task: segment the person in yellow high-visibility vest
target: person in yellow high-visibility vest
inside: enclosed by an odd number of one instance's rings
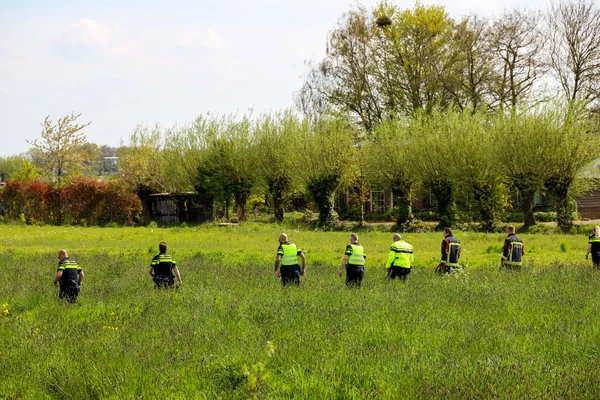
[[[360,287],[364,276],[364,271],[366,256],[363,246],[358,244],[358,235],[353,232],[350,236],[350,243],[347,247],[339,271],[339,276],[342,277],[344,269],[346,270],[346,285],[350,287],[351,286]]]
[[[275,263],[275,275],[281,278],[282,283],[285,287],[288,283],[300,284],[300,276],[306,275],[306,258],[303,252],[295,244],[290,243],[286,234],[282,233],[279,237],[280,244],[278,248]],[[301,259],[302,266],[299,265],[298,258]]]
[[[76,301],[79,294],[81,284],[84,278],[84,274],[81,267],[79,266],[77,262],[70,258],[66,250],[63,249],[59,251],[58,256],[59,260],[57,272],[54,279],[53,284],[60,287],[59,298],[64,299],[72,303]]]
[[[412,245],[402,239],[400,234],[396,233],[393,237],[393,242],[391,246],[386,264],[386,268],[388,280],[392,280],[397,277],[402,281],[406,281],[408,275],[411,271],[412,263],[414,260],[414,249]]]

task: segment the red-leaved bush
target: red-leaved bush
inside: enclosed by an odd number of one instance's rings
[[[9,181],[5,187],[0,190],[0,200],[10,219],[30,223],[104,225],[108,223],[131,224],[141,211],[141,203],[137,196],[129,191],[124,182],[119,181],[101,182],[87,178],[79,178],[61,188],[57,188],[52,185],[35,180],[21,182]]]

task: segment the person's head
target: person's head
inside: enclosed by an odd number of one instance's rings
[[[395,233],[393,236],[393,240],[394,242],[398,241],[402,239],[400,234],[399,233]]]
[[[443,232],[444,237],[452,236],[453,235],[452,230],[452,228],[445,228]]]
[[[167,245],[166,242],[163,242],[159,243],[159,249],[160,253],[166,253],[167,249]]]
[[[58,254],[59,261],[60,260],[61,260],[68,257],[68,254],[66,250],[62,249],[61,249]]]
[[[357,243],[358,241],[358,235],[354,233],[353,232],[350,236],[350,242],[353,243]]]
[[[286,234],[285,233],[281,233],[279,237],[279,241],[280,243],[284,243],[288,242],[288,238]]]
[[[508,225],[506,229],[507,233],[510,234],[514,234],[515,232],[515,227],[512,225]]]
[[[600,226],[594,226],[593,231],[594,236],[598,238],[600,238]]]

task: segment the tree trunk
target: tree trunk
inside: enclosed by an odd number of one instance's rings
[[[503,197],[497,182],[492,181],[490,182],[486,181],[477,183],[474,186],[475,199],[477,203],[480,214],[481,212],[483,230],[489,232],[494,232],[499,230],[501,218],[501,214],[503,209]]]
[[[334,204],[335,192],[339,184],[339,177],[334,175],[326,175],[315,180],[308,185],[308,189],[316,203],[319,211],[319,217],[318,221],[320,226],[327,227],[331,227],[337,223],[334,213]]]
[[[396,187],[392,189],[392,194],[397,198],[399,211],[397,221],[398,229],[403,230],[408,227],[414,218],[412,207],[411,192],[410,188],[406,189]]]
[[[454,190],[452,183],[447,180],[442,180],[430,184],[431,189],[437,201],[437,210],[439,221],[438,229],[443,229],[447,227],[452,228],[456,221],[455,209]]]
[[[557,225],[564,231],[569,231],[573,225],[568,205],[568,191],[560,191],[555,193],[556,201]]]
[[[239,221],[241,222],[246,220],[246,205],[249,195],[249,193],[239,193],[235,195],[234,194],[234,198],[236,207],[236,213]]]
[[[227,222],[229,222],[230,221],[229,210],[230,205],[231,201],[230,197],[227,195],[225,199],[225,217]]]
[[[534,212],[534,197],[535,191],[533,190],[522,189],[520,191],[522,199],[522,207],[524,214],[524,228],[527,229],[530,227],[535,225],[536,223]]]
[[[290,188],[290,181],[288,177],[281,177],[271,180],[268,184],[268,189],[270,194],[272,198],[274,215],[276,222],[279,223],[283,222],[284,216],[284,208],[283,210],[285,196]]]

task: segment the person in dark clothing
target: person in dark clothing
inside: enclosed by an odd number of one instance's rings
[[[509,225],[507,228],[507,237],[505,240],[503,248],[503,254],[501,258],[501,266],[505,268],[512,269],[517,269],[522,266],[523,256],[525,253],[524,249],[524,245],[522,241],[515,233],[515,229],[513,225]]]
[[[172,288],[174,284],[174,272],[177,278],[177,288],[182,284],[181,276],[175,261],[171,255],[167,254],[167,245],[164,241],[159,244],[159,253],[153,259],[148,273],[153,277],[156,289],[163,288]]]
[[[306,273],[306,258],[303,252],[295,244],[290,243],[286,234],[282,233],[279,237],[280,244],[278,248],[275,263],[275,274],[277,277],[281,277],[282,285],[285,286],[289,283],[292,283],[296,285],[300,285],[300,276],[304,276]],[[302,259],[302,269],[298,264],[298,258]]]
[[[80,292],[80,285],[84,278],[84,274],[81,268],[76,261],[70,259],[66,250],[59,250],[58,257],[59,258],[58,269],[53,284],[60,287],[59,298],[64,299],[71,303],[75,302]]]
[[[436,267],[436,271],[440,273],[450,273],[459,269],[459,260],[461,252],[460,241],[453,236],[452,228],[445,228],[443,232],[444,238],[441,244],[441,263]]]
[[[591,253],[592,257],[592,262],[595,267],[600,268],[600,226],[595,226],[593,230],[593,234],[589,238],[587,250],[586,255],[586,260],[588,260]]]
[[[339,272],[339,276],[342,277],[344,269],[346,270],[346,285],[349,287],[360,287],[363,279],[365,270],[364,271],[366,255],[363,246],[358,244],[358,235],[353,232],[350,236],[350,243],[346,248]]]

